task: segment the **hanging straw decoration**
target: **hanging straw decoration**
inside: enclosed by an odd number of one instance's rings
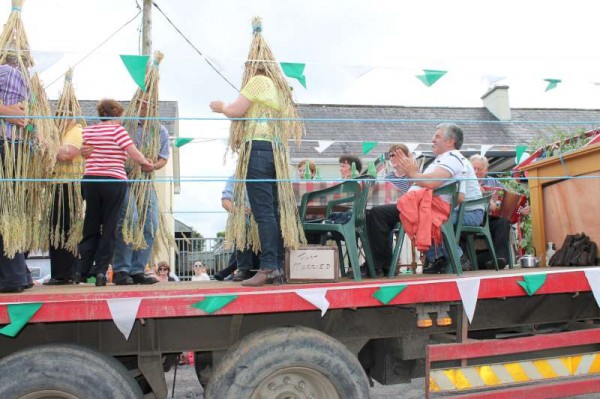
[[[2,123],[1,134],[4,158],[0,172],[0,179],[4,179],[0,185],[0,231],[4,245],[4,253],[11,258],[18,252],[44,247],[48,233],[42,221],[48,205],[44,200],[45,185],[40,181],[48,177],[54,163],[58,146],[56,130],[53,122],[43,117],[50,117],[50,107],[45,93],[37,75],[30,79],[28,68],[34,64],[30,54],[29,43],[20,16],[23,0],[13,0],[11,14],[0,35],[0,64],[9,63],[19,71],[24,83],[23,96],[21,104],[25,107],[27,115],[36,116],[27,120],[27,125],[23,128],[10,124]],[[4,105],[14,105],[13,101]]]
[[[273,148],[277,180],[281,231],[285,248],[296,248],[306,242],[298,215],[297,205],[290,180],[288,142],[293,138],[298,145],[305,132],[303,123],[299,119],[290,87],[262,33],[262,21],[260,17],[254,17],[252,21],[253,37],[242,82],[242,88],[256,75],[261,74],[271,79],[274,84],[279,97],[279,110],[260,104],[252,105],[260,108],[260,115],[266,119],[269,130],[273,135]],[[256,253],[260,248],[257,226],[253,220],[248,228],[244,208],[246,195],[245,182],[250,155],[253,130],[256,120],[231,121],[229,144],[229,150],[239,154],[239,158],[235,176],[239,180],[234,189],[234,211],[230,216],[227,224],[226,237],[227,246],[242,250],[251,247]]]
[[[124,115],[129,118],[135,118],[139,116],[143,105],[147,105],[146,119],[126,119],[123,125],[132,137],[136,137],[140,129],[139,141],[135,140],[139,144],[138,148],[146,158],[157,162],[161,145],[160,140],[160,121],[154,118],[159,118],[159,65],[164,57],[163,53],[156,51],[151,65],[147,70],[145,78],[146,93],[138,88]],[[153,221],[149,217],[149,210],[152,192],[156,193],[153,171],[149,173],[143,172],[139,164],[129,160],[127,164],[128,174],[128,179],[132,180],[125,218],[122,227],[123,239],[127,244],[131,244],[134,250],[146,248],[146,243],[144,237],[144,225]],[[164,212],[159,212],[158,226],[151,226],[151,230],[156,232],[153,252],[154,256],[163,248],[167,249],[174,247],[175,243],[167,223]],[[165,209],[157,195],[157,205],[159,209]],[[138,220],[135,224],[133,214],[137,208]]]
[[[57,198],[58,209],[49,208],[47,219],[51,218],[53,212],[57,215],[63,215],[67,211],[61,207],[65,202],[69,204],[68,209],[68,219],[70,223],[69,231],[64,231],[63,223],[58,223],[51,229],[49,238],[51,245],[57,248],[64,248],[74,254],[78,254],[77,246],[81,239],[82,235],[84,215],[84,203],[81,193],[80,181],[75,179],[81,179],[84,169],[83,160],[78,156],[73,161],[65,162],[57,161],[54,172],[54,178],[58,180],[51,184],[48,195],[48,203],[52,204],[56,195]],[[64,85],[56,104],[56,117],[55,122],[57,131],[60,135],[60,145],[64,144],[65,135],[72,129],[82,129],[87,125],[79,102],[76,96],[74,87],[72,82],[73,70],[69,69],[65,75]],[[64,177],[68,180],[59,180]]]

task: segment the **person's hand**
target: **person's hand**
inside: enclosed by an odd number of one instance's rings
[[[90,145],[89,145],[84,142],[81,148],[80,149],[80,155],[85,159],[86,159],[90,156],[93,151],[94,147]]]
[[[6,106],[6,115],[17,116],[25,116],[25,106],[22,104],[13,104],[15,105]],[[21,127],[26,127],[26,118],[6,118],[7,122],[15,125]]]
[[[146,159],[146,163],[140,165],[143,172],[149,173],[153,171],[154,169],[154,164],[150,159]]]
[[[249,207],[245,207],[244,212],[245,210],[245,215],[248,216],[250,216],[252,212],[250,208]]]
[[[531,210],[530,206],[527,206],[520,208],[519,213],[524,216],[526,216],[530,214]]]
[[[218,113],[223,113],[224,107],[225,107],[225,103],[222,101],[212,101],[209,105],[209,106],[213,112]]]
[[[409,156],[407,156],[399,149],[395,151],[396,164],[398,169],[407,176],[411,177],[418,173],[418,165],[415,159]]]

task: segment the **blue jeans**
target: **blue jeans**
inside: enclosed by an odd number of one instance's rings
[[[120,219],[117,230],[117,236],[113,258],[113,272],[127,272],[131,275],[143,273],[150,259],[151,254],[156,232],[158,228],[159,218],[159,213],[157,197],[153,187],[147,195],[150,195],[146,218],[143,229],[143,233],[146,244],[146,248],[137,250],[133,250],[131,244],[125,244],[122,232],[122,226],[125,218],[130,192],[130,187],[128,186],[126,195],[122,205]],[[133,225],[137,225],[139,217],[137,205],[133,204]]]
[[[277,179],[271,142],[261,141],[253,141],[248,163],[247,180],[246,186],[251,209],[257,225],[261,244],[260,263],[260,269],[274,270],[283,267],[284,257],[283,240],[280,227],[277,181],[261,181],[251,182],[255,180]]]
[[[476,209],[474,210],[465,211],[463,215],[463,225],[468,226],[480,226],[483,220],[483,209]],[[443,241],[438,248],[432,245],[426,254],[426,259],[431,262],[432,261],[439,257],[438,255],[442,254],[447,257],[447,254],[444,248]],[[458,213],[458,209],[454,209],[451,214],[451,219],[454,226],[457,222]],[[460,258],[463,254],[462,248],[457,244],[457,253]]]

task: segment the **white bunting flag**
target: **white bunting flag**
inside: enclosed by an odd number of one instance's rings
[[[314,147],[317,152],[321,153],[324,151],[336,141],[331,141],[319,140],[318,142],[319,146],[318,147]]]
[[[115,299],[108,299],[107,302],[114,322],[121,333],[122,333],[126,340],[128,339],[134,324],[141,301],[141,298],[117,298]]]
[[[481,145],[480,154],[481,156],[485,156],[485,155],[490,148],[494,146],[490,145]]]
[[[592,292],[598,306],[600,306],[600,268],[592,268],[584,270],[585,275],[592,290]]]
[[[321,310],[321,314],[322,318],[328,309],[330,304],[326,298],[327,289],[305,289],[303,290],[297,290],[296,293],[301,297],[313,305]]]
[[[410,143],[405,143],[406,147],[407,146],[409,153],[413,153],[415,150],[419,145],[419,143],[418,143],[408,142]]]
[[[461,278],[456,281],[461,298],[464,309],[469,321],[472,322],[477,301],[479,288],[480,284],[480,278]]]

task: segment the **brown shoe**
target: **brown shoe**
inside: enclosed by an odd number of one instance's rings
[[[269,277],[272,271],[264,269],[260,269],[252,278],[242,281],[241,284],[242,286],[257,287],[265,285],[269,280]]]

